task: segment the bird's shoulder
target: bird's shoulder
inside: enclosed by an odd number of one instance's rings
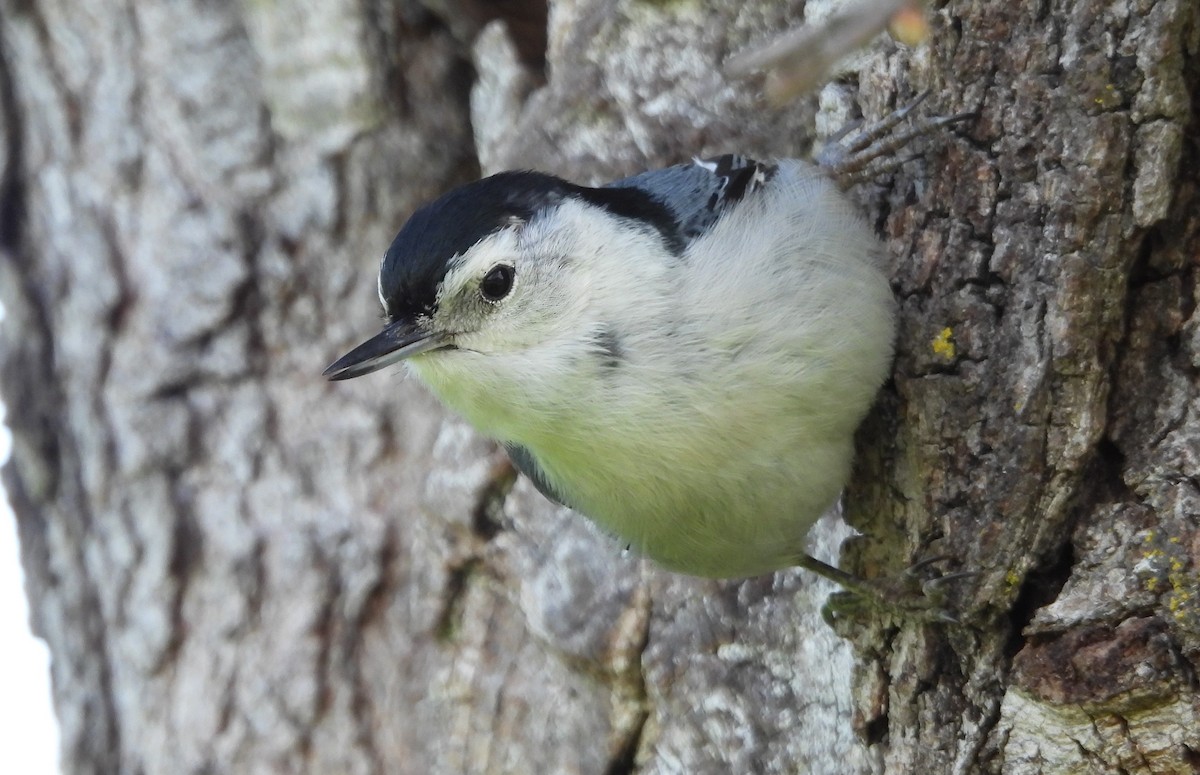
[[[760,188],[778,173],[778,165],[735,154],[726,154],[708,158],[695,158],[690,162],[645,172],[607,184],[606,188],[632,188],[647,194],[671,211],[680,237],[687,243],[708,231],[726,209]]]

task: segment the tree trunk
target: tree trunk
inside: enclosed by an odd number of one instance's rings
[[[563,0],[552,5],[546,39],[538,2],[142,2],[99,6],[61,0],[0,0],[0,302],[0,382],[15,440],[4,478],[18,518],[35,631],[50,644],[66,773],[976,773],[1193,772],[1200,768],[1200,144],[1200,13],[1194,0],[932,4],[930,41],[915,51],[881,40],[816,100],[775,110],[720,73],[723,58],[802,20],[803,2]],[[810,151],[814,129],[862,113],[871,119],[929,88],[928,109],[977,117],[915,145],[919,157],[856,194],[889,243],[901,322],[894,376],[859,436],[859,466],[846,498],[846,518],[864,534],[845,545],[839,563],[867,576],[890,575],[927,556],[979,574],[944,584],[961,622],[929,625],[864,615],[827,628],[818,612],[829,587],[799,571],[720,583],[672,575],[635,558],[515,477],[501,453],[397,374],[329,386],[319,373],[335,355],[377,329],[373,279],[379,256],[412,208],[453,185],[504,167],[536,167],[589,183],[721,150],[790,157]],[[817,549],[832,557],[845,530],[832,521],[813,531]]]

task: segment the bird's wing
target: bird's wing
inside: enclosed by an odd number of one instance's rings
[[[606,188],[635,188],[648,194],[668,208],[675,218],[680,236],[689,242],[707,231],[716,221],[723,210],[759,187],[771,178],[777,169],[776,165],[759,162],[741,155],[728,154],[650,171],[607,184]]]
[[[575,508],[549,482],[535,456],[526,448],[520,445],[512,443],[504,443],[504,447],[515,467],[529,478],[539,492],[552,501],[570,508]]]

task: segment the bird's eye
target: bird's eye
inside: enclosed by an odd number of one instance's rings
[[[502,300],[510,293],[514,279],[515,271],[511,266],[501,264],[492,268],[484,277],[480,285],[480,293],[486,301],[496,302]]]

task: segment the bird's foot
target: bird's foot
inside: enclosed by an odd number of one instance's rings
[[[961,122],[976,115],[968,112],[947,116],[924,117],[913,121],[903,129],[896,129],[930,94],[926,90],[908,104],[893,111],[881,119],[864,127],[861,120],[850,123],[829,139],[816,156],[816,163],[826,170],[844,189],[894,171],[911,159],[896,153],[915,139],[946,126]]]
[[[950,598],[955,582],[975,576],[974,572],[939,573],[934,566],[948,558],[942,557],[929,558],[916,563],[897,576],[879,579],[862,579],[805,554],[796,564],[831,580],[844,589],[831,595],[821,612],[826,622],[832,625],[836,619],[882,613],[902,619],[926,622],[959,623],[959,618]]]

